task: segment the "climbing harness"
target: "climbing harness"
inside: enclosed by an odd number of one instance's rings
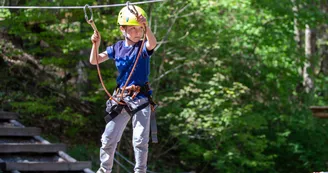
[[[151,109],[151,134],[153,143],[158,143],[157,134],[157,130],[155,114],[155,110],[157,106],[153,100],[150,93],[150,88],[148,82],[141,86],[132,85],[127,87],[132,75],[134,72],[142,51],[146,38],[146,23],[143,27],[144,31],[143,39],[140,47],[135,61],[131,71],[123,87],[121,88],[117,87],[116,92],[113,92],[115,96],[121,95],[117,98],[113,97],[106,88],[102,79],[101,71],[99,66],[98,55],[98,48],[94,51],[96,59],[96,64],[99,78],[102,86],[105,91],[109,97],[109,99],[106,104],[107,104],[106,112],[109,113],[105,117],[106,124],[120,114],[123,109],[125,109],[127,113],[131,116],[150,105]],[[148,102],[145,103],[137,107],[133,107],[125,96],[130,96],[132,100],[140,93],[148,97]],[[84,10],[86,22],[90,24],[94,31],[94,32],[99,33],[95,24],[93,20],[93,15],[92,10],[89,5],[85,5]],[[136,7],[128,2],[126,3],[126,7],[130,13],[134,14],[136,19],[138,18],[139,14],[138,9],[143,15],[144,11],[140,7]],[[88,18],[87,11],[87,7],[91,15],[90,19]],[[97,43],[92,43],[95,44]]]
[[[152,141],[154,143],[158,143],[157,134],[156,112],[155,110],[157,106],[157,105],[153,100],[151,96],[151,90],[149,85],[148,82],[144,84],[146,85],[140,86],[135,86],[133,87],[138,88],[139,92],[148,98],[148,102],[146,102],[138,106],[137,106],[131,102],[133,102],[132,96],[136,93],[132,93],[128,90],[124,91],[124,96],[131,96],[129,97],[124,97],[124,101],[127,105],[121,105],[111,100],[108,100],[106,104],[107,105],[106,109],[107,115],[106,113],[105,119],[106,123],[110,122],[112,120],[117,116],[123,111],[123,109],[131,116],[135,115],[134,114],[150,105],[151,109],[150,121],[150,125]],[[122,89],[118,88],[117,88],[114,94],[122,92]]]

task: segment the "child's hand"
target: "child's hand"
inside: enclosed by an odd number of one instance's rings
[[[147,25],[147,21],[145,17],[141,15],[140,14],[137,18],[138,23],[143,26],[144,25],[148,26]]]
[[[99,32],[94,31],[94,33],[91,38],[92,43],[97,45],[98,47],[100,45],[101,37]]]

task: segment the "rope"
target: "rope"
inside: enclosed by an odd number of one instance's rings
[[[121,157],[122,158],[131,165],[134,166],[135,166],[135,164],[127,158],[117,151],[115,153],[116,155]],[[126,168],[123,164],[118,161],[119,160],[114,159],[116,163],[118,163],[121,167],[125,169]],[[151,173],[158,173],[160,172],[156,172],[147,170],[146,172]],[[189,171],[191,172],[177,172],[180,173],[196,173],[193,171]]]
[[[126,104],[123,102],[121,102],[117,100],[113,97],[112,96],[108,91],[105,86],[102,78],[101,71],[99,66],[98,55],[98,48],[95,48],[95,53],[96,59],[96,63],[98,74],[99,79],[103,88],[109,97],[109,99],[113,100],[119,104],[124,105]],[[95,32],[99,32],[98,31],[94,22],[90,19],[89,21],[88,19],[87,21],[92,27]],[[96,43],[94,43],[94,47],[96,47]],[[85,18],[87,19],[87,17]]]
[[[144,24],[144,37],[140,47],[139,50],[136,60],[132,69],[129,75],[127,80],[126,80],[125,84],[122,89],[120,98],[123,100],[123,95],[127,85],[128,85],[128,83],[130,80],[133,73],[135,69],[139,59],[142,51],[143,49],[144,43],[146,38],[146,34],[147,30],[146,31],[146,27]]]
[[[138,54],[136,58],[136,60],[130,73],[122,89],[120,97],[122,101],[123,99],[123,95],[127,85],[128,85],[128,81],[129,82],[132,75],[133,74],[139,59],[146,39],[147,29],[146,30],[146,26],[144,23],[144,35],[143,40],[139,49]],[[126,5],[129,11],[136,16],[137,19],[139,15],[137,10],[136,9],[134,5],[130,5],[133,3],[130,3],[128,0],[126,4]],[[133,9],[129,7],[132,6],[133,8]]]
[[[114,153],[116,154],[122,158],[131,165],[134,166],[134,163],[129,160],[124,156],[117,151]]]
[[[117,160],[114,158],[114,161],[126,171],[129,173],[133,173],[129,171],[129,169],[122,164]]]
[[[123,95],[127,85],[135,69],[141,54],[146,38],[146,26],[144,23],[144,35],[142,43],[135,61],[132,69],[125,83],[121,92],[120,99],[123,100]],[[113,100],[119,104],[122,105],[126,105],[126,103],[118,101],[110,94],[106,88],[102,79],[101,72],[99,65],[98,58],[98,48],[96,48],[94,52],[95,52],[96,62],[98,74],[102,86],[107,94],[111,100]],[[98,33],[99,33],[94,22],[93,21],[93,14],[91,9],[89,5],[86,5],[82,8],[84,9],[85,17],[86,20],[88,24],[90,24],[94,31]],[[89,20],[86,12],[86,8],[90,8],[89,9],[91,15],[91,19]],[[136,17],[138,17],[138,13],[135,8],[134,5],[132,5],[135,10],[133,13]],[[132,12],[133,10],[129,8],[130,4],[129,0],[126,4],[129,10]],[[96,43],[94,43],[94,47],[96,47]]]
[[[114,153],[122,158],[131,165],[134,166],[136,165],[127,158],[121,154],[117,151]],[[151,173],[158,173],[156,172],[155,172],[147,170],[146,172]]]
[[[82,9],[85,7],[83,6],[0,6],[0,9]],[[113,7],[126,6],[126,4],[112,4],[108,5],[99,5],[89,6],[89,8],[98,8]],[[166,0],[148,0],[150,1],[146,1],[130,3],[131,4],[136,4],[134,5],[140,4],[153,3],[158,2],[162,2]]]

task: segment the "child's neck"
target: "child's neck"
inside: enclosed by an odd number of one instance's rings
[[[136,43],[132,41],[127,38],[125,38],[125,46],[133,46],[135,43],[136,45]]]

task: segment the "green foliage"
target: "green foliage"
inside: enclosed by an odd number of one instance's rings
[[[151,27],[159,43],[152,58],[150,81],[154,90],[154,95],[160,106],[158,110],[159,144],[151,148],[150,156],[153,163],[149,167],[157,172],[182,172],[191,171],[202,172],[309,172],[327,170],[327,123],[313,118],[308,108],[312,105],[327,105],[328,88],[326,84],[328,79],[322,69],[315,74],[315,91],[313,95],[305,93],[302,89],[302,76],[298,73],[306,60],[303,47],[299,48],[294,39],[294,19],[298,19],[300,31],[304,30],[306,24],[318,29],[323,28],[328,14],[320,6],[328,6],[322,1],[296,0],[294,4],[290,1],[268,0],[190,0],[186,1],[168,1],[141,6],[151,13]],[[0,101],[2,109],[20,111],[24,123],[32,124],[37,122],[45,128],[49,138],[55,141],[63,140],[72,143],[68,153],[80,160],[93,160],[95,170],[98,165],[99,139],[104,127],[103,116],[106,96],[101,88],[95,67],[91,67],[88,62],[91,45],[90,38],[93,32],[91,26],[85,22],[83,10],[59,10],[25,9],[23,10],[0,10],[0,31],[8,34],[6,40],[10,38],[16,47],[4,40],[0,40],[0,55],[5,58],[0,59]],[[120,8],[93,9],[94,20],[102,36],[101,51],[123,37],[116,24],[116,16]],[[116,72],[113,62],[100,65],[107,90],[112,91],[116,86],[115,82]],[[45,5],[54,6],[97,4],[89,0],[78,1],[42,2],[33,0],[20,5]],[[42,66],[43,71],[36,73],[26,64],[13,63],[26,53],[32,55]],[[323,29],[319,32],[321,39],[318,47],[321,53],[325,51],[327,31]],[[81,78],[81,70],[87,78],[81,84],[77,79]],[[121,142],[122,148],[131,148],[131,144]],[[296,4],[298,8],[297,16],[292,10]],[[126,3],[120,0],[116,0],[110,3]],[[130,154],[130,150],[125,150],[122,154]],[[126,133],[132,131],[128,128]]]
[[[53,113],[54,106],[49,105],[45,104],[44,104],[43,100],[39,99],[35,100],[33,100],[29,102],[25,101],[26,102],[12,102],[11,105],[15,108],[23,111],[28,114],[41,114],[47,112],[51,114],[52,111]]]
[[[185,163],[193,163],[190,167],[198,172],[261,172],[265,171],[274,172],[307,172],[315,170],[326,170],[325,166],[313,163],[308,155],[313,156],[317,154],[318,147],[306,148],[307,152],[301,152],[292,149],[290,143],[301,148],[308,145],[300,137],[291,138],[292,134],[305,133],[299,128],[303,127],[310,131],[312,136],[318,136],[317,140],[326,141],[325,135],[315,135],[319,130],[316,126],[312,126],[313,118],[307,107],[312,104],[307,99],[307,95],[297,90],[302,80],[298,72],[305,60],[304,54],[297,49],[293,34],[293,17],[292,6],[290,2],[266,1],[193,1],[192,5],[188,7],[184,14],[196,14],[182,19],[178,23],[179,27],[172,35],[173,42],[165,46],[174,48],[164,48],[163,52],[170,52],[165,55],[170,61],[164,65],[166,69],[171,69],[178,64],[185,63],[175,75],[164,77],[171,82],[163,82],[161,86],[172,85],[161,88],[168,92],[163,100],[168,110],[160,110],[166,116],[163,120],[170,120],[170,132],[176,136],[182,145],[178,150]],[[316,12],[316,25],[320,25],[322,13],[317,9],[300,9]],[[307,23],[308,17],[300,15],[299,20]],[[183,40],[177,39],[183,36],[186,32],[192,33]],[[285,164],[300,157],[304,158],[290,164]],[[196,163],[191,160],[198,160],[203,156],[204,160]],[[194,50],[192,54],[184,53],[190,50]],[[169,87],[174,88],[173,95],[170,91]],[[321,100],[321,105],[328,103]],[[319,78],[319,86],[323,80]],[[323,93],[328,92],[324,88]],[[184,6],[179,4],[180,9]],[[209,171],[213,169],[217,171]]]
[[[99,163],[98,165],[99,160],[98,155],[99,157],[99,146],[94,144],[93,142],[89,142],[86,146],[86,144],[78,144],[70,147],[70,148],[67,152],[68,154],[74,158],[79,158],[80,161],[92,161],[93,163],[92,168],[94,169],[92,170],[97,170],[99,167]]]
[[[73,124],[71,125],[79,125],[81,126],[85,124],[86,118],[79,114],[74,112],[70,107],[66,107],[64,110],[64,111],[57,115],[50,115],[46,117],[47,119],[51,120],[55,119],[67,121],[71,123]],[[79,129],[77,128],[73,128],[75,129],[71,129],[70,132],[75,132]],[[68,135],[72,136],[76,135],[71,133]]]

